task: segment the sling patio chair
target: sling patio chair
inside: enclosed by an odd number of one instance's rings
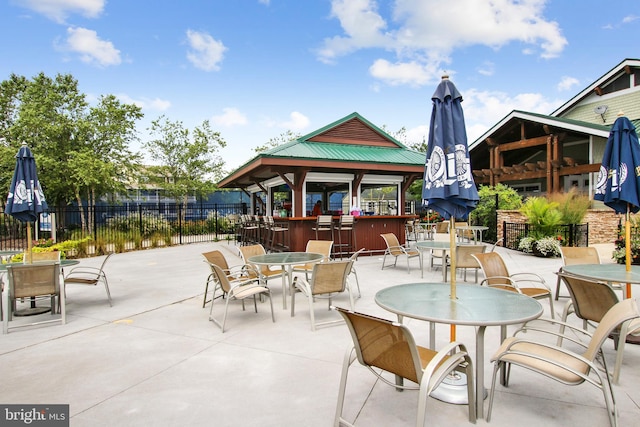
[[[249,297],[253,297],[255,313],[258,313],[257,306],[256,295],[265,296],[269,299],[272,321],[275,322],[275,318],[273,308],[270,291],[268,287],[259,285],[256,278],[250,281],[242,279],[230,280],[222,268],[212,263],[214,278],[217,282],[217,286],[214,287],[214,292],[210,309],[209,319],[221,329],[224,334],[228,310],[229,302],[233,300],[240,300],[242,303],[242,309],[245,310],[244,300]],[[216,298],[215,293],[219,289],[226,295],[223,318],[221,322],[214,317],[213,312]]]
[[[354,300],[348,278],[352,267],[353,261],[349,260],[347,261],[335,261],[315,264],[309,281],[299,276],[295,277],[292,285],[291,294],[291,317],[295,316],[295,304],[296,290],[299,290],[308,299],[312,332],[315,331],[317,326],[323,326],[341,322],[341,320],[332,320],[316,324],[313,305],[315,300],[321,297],[326,297],[328,301],[327,309],[330,309],[332,298],[336,295],[344,292],[348,292],[350,306],[353,310],[354,304]]]
[[[409,329],[402,324],[337,307],[332,307],[342,315],[350,331],[353,343],[349,345],[344,356],[334,426],[344,425],[353,427],[353,425],[343,417],[343,410],[348,376],[350,367],[356,359],[382,382],[399,390],[419,390],[418,397],[416,426],[424,427],[428,398],[447,376],[455,371],[465,372],[467,379],[467,390],[469,422],[476,423],[473,364],[464,345],[457,342],[451,342],[438,351],[416,345],[414,338]],[[411,380],[415,385],[404,385],[403,379]],[[396,376],[393,383],[388,377],[392,375]]]
[[[565,305],[562,315],[562,321],[566,322],[569,315],[573,312],[578,318],[583,320],[583,329],[587,331],[589,326],[596,327],[609,310],[620,301],[611,284],[604,283],[570,275],[565,273],[558,273],[558,277],[564,282],[569,291],[570,299]],[[640,335],[640,320],[633,320],[629,325],[627,331],[615,331],[612,336],[616,350],[616,360],[613,373],[613,383],[618,384],[624,352],[625,343],[628,335]],[[559,336],[557,345],[561,347],[563,338]],[[560,333],[564,333],[564,326],[560,326]]]
[[[398,257],[405,256],[407,260],[407,268],[409,274],[410,272],[410,265],[409,260],[412,258],[417,258],[419,262],[421,271],[422,269],[422,258],[420,252],[416,249],[409,248],[401,245],[400,244],[397,237],[394,233],[387,233],[379,235],[384,239],[387,247],[384,253],[383,260],[382,269],[385,269],[385,262],[388,255],[394,257],[394,262],[392,266],[396,266]]]
[[[538,319],[525,323],[512,337],[505,339],[492,358],[494,367],[486,422],[490,421],[496,386],[496,378],[499,370],[504,369],[503,385],[508,386],[512,365],[519,366],[548,377],[566,385],[573,386],[588,383],[598,388],[603,395],[611,427],[617,426],[617,410],[614,393],[606,363],[602,350],[602,345],[610,334],[618,328],[626,330],[630,321],[640,317],[636,302],[632,299],[626,299],[613,306],[604,316],[593,334],[565,323],[550,319]],[[546,334],[562,338],[581,348],[580,353],[566,347],[561,347],[545,341],[536,340],[538,336]],[[572,334],[562,335],[554,326],[561,325],[571,330]],[[545,387],[537,383],[530,383],[526,387]],[[583,337],[588,342],[583,342],[576,338],[576,335]]]
[[[107,277],[104,271],[105,266],[114,253],[112,251],[103,259],[101,265],[97,267],[78,266],[71,269],[64,278],[65,287],[70,284],[73,285],[84,285],[95,286],[100,283],[102,283],[105,289],[110,306],[112,306],[112,300],[108,284]]]
[[[10,328],[37,325],[55,322],[66,323],[66,308],[64,290],[60,285],[60,264],[56,262],[48,262],[44,261],[32,264],[14,265],[7,265],[7,273],[8,283],[2,294],[3,314],[3,333],[7,334]],[[45,296],[51,299],[51,315],[56,314],[56,305],[60,307],[60,317],[43,321],[41,316],[34,316],[34,321],[29,323],[16,323],[10,326],[16,306],[16,300]],[[60,304],[55,304],[57,299]]]
[[[504,261],[500,254],[496,252],[471,254],[479,263],[486,278],[480,283],[482,285],[500,288],[507,290],[521,293],[535,299],[549,299],[551,319],[555,318],[552,294],[550,289],[543,278],[537,274],[527,272],[510,274]]]
[[[230,266],[221,251],[217,250],[202,253],[204,260],[209,266],[211,270],[206,282],[202,308],[204,308],[206,304],[213,300],[207,300],[207,296],[209,292],[209,285],[213,283],[215,285],[219,283],[215,279],[215,273],[213,268],[213,264],[220,266],[230,280],[242,279],[249,281],[258,279],[258,274],[252,266],[246,264],[240,265]]]

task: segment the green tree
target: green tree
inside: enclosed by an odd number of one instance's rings
[[[470,215],[471,222],[488,227],[489,228],[486,234],[488,241],[497,240],[496,232],[497,228],[496,219],[496,198],[497,200],[497,209],[504,210],[520,209],[522,205],[522,199],[516,190],[502,183],[499,183],[494,186],[481,185],[478,190],[479,198],[479,203]]]
[[[182,201],[186,208],[189,193],[200,197],[211,192],[215,189],[215,182],[222,177],[224,162],[218,154],[219,149],[226,146],[226,142],[219,133],[212,130],[208,120],[204,121],[191,132],[179,121],[170,121],[164,115],[152,122],[151,126],[148,130],[154,139],[148,141],[144,145],[153,160],[159,163],[154,169],[157,175],[163,177],[166,181],[161,184],[168,195]]]
[[[283,144],[297,139],[301,137],[301,134],[288,130],[279,135],[268,140],[268,142],[263,145],[254,148],[254,151],[259,154],[260,153],[271,149]]]
[[[5,138],[6,144],[0,147],[0,163],[3,167],[0,176],[0,185],[8,189],[11,177],[6,171],[13,171],[14,156],[23,140],[31,147],[38,166],[39,177],[49,205],[64,205],[75,199],[81,206],[83,198],[93,204],[98,198],[124,188],[123,177],[130,176],[139,157],[128,150],[129,144],[137,139],[134,123],[143,116],[138,106],[120,103],[113,95],[101,96],[96,106],[90,108],[85,95],[79,91],[77,81],[70,75],[59,75],[52,79],[41,72],[31,80],[12,74],[9,79],[0,83],[0,136]],[[82,226],[91,227],[84,220]]]

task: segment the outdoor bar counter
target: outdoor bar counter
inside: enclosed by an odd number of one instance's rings
[[[402,245],[405,241],[405,221],[412,219],[416,219],[416,215],[394,215],[370,216],[366,215],[355,218],[355,235],[357,248],[353,249],[366,248],[364,255],[374,253],[381,254],[386,249],[386,245],[380,234],[392,232],[397,236]],[[289,227],[291,251],[305,251],[307,240],[316,240],[316,235],[314,230],[312,230],[316,223],[316,217],[290,217],[288,218],[274,218],[277,222],[286,221],[289,223]],[[338,243],[337,227],[340,217],[334,215],[334,244]],[[330,238],[327,232],[321,232],[318,236],[318,240],[329,240]],[[342,238],[344,242],[347,237],[346,231],[344,231]]]

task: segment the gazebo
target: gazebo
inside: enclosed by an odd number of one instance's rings
[[[337,216],[350,211],[353,206],[360,208],[366,215],[358,218],[358,222],[366,220],[370,222],[375,230],[395,232],[404,240],[404,220],[415,217],[414,212],[405,210],[405,193],[415,180],[422,179],[426,154],[411,150],[360,115],[355,112],[311,133],[267,151],[260,153],[219,182],[219,188],[240,188],[250,196],[252,213],[261,214],[276,213],[282,220],[285,215],[293,232],[303,232],[302,238],[296,238],[292,245],[294,250],[303,249],[309,237],[312,222],[311,209],[316,200],[322,200],[326,212]],[[384,249],[384,243],[377,233],[370,240],[358,233],[358,245],[371,250]],[[384,197],[376,202],[384,200],[385,204],[376,203],[365,196],[374,188],[385,188]]]

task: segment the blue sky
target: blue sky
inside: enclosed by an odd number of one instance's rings
[[[514,109],[548,114],[625,58],[640,57],[635,46],[640,29],[640,3],[632,1],[496,0],[491,2],[472,0],[144,0],[122,1],[92,0],[0,0],[1,80],[13,73],[31,78],[42,71],[52,77],[59,73],[71,73],[91,100],[108,93],[141,106],[145,117],[138,127],[143,141],[150,121],[162,115],[191,129],[207,119],[229,144],[221,153],[229,171],[254,157],[253,149],[288,130],[306,134],[356,111],[375,124],[394,132],[405,126],[408,142],[420,142],[428,131],[432,95],[442,74],[446,72],[462,94],[469,143]]]

